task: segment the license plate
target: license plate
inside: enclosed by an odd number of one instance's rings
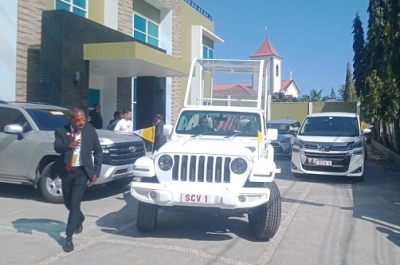
[[[181,194],[181,200],[182,202],[193,203],[211,203],[211,197],[210,195],[198,194],[188,194],[184,193],[186,194]]]
[[[332,166],[332,161],[328,161],[320,160],[315,162],[317,163],[315,164],[322,166]]]

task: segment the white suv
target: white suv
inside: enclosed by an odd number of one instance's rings
[[[291,166],[291,171],[295,177],[300,177],[304,174],[344,176],[351,177],[360,182],[364,181],[364,166],[367,155],[366,144],[364,139],[364,135],[372,131],[369,129],[360,130],[360,120],[358,115],[354,113],[337,112],[313,113],[307,116],[299,130],[294,132],[296,139],[292,149]]]

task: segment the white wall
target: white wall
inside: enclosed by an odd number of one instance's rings
[[[118,1],[120,0],[105,0],[104,17],[105,21],[104,22],[105,26],[109,27],[115,30],[118,30]]]
[[[285,94],[287,95],[291,95],[293,97],[297,97],[299,96],[296,88],[294,84],[292,82],[287,89]]]
[[[103,129],[107,129],[106,128],[109,122],[113,117],[114,112],[117,110],[117,78],[113,76],[105,76],[90,74],[89,81],[89,88],[94,89],[100,89],[100,103],[102,107],[103,125]]]
[[[15,0],[11,1],[10,0],[6,1],[2,0],[4,1],[0,1],[0,78],[1,82],[0,91],[0,100],[15,101],[16,93],[16,54],[17,32],[18,1]]]
[[[272,62],[273,67],[271,69],[271,74],[273,90],[273,93],[280,92],[281,86],[281,71],[282,73],[281,64],[281,60],[274,57],[272,60],[273,64]],[[280,75],[276,76],[276,66],[278,66],[279,70],[279,74]]]
[[[203,58],[203,45],[202,47],[203,34],[202,27],[197,25],[193,25],[192,27],[191,42],[191,54],[192,52],[191,61],[195,58],[199,58],[199,59]],[[202,67],[199,67],[199,65],[196,65],[195,74],[192,79],[190,98],[191,104],[197,104],[197,100],[195,99],[203,97],[202,92],[202,83],[203,79],[202,72]]]
[[[117,78],[112,76],[104,76],[103,79],[104,81],[101,96],[102,111],[103,119],[103,128],[106,129],[109,122],[113,117],[114,112],[117,111]]]

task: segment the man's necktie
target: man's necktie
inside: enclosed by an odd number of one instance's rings
[[[75,153],[75,150],[74,152],[71,159],[67,165],[66,166],[66,170],[69,171],[72,169],[72,165],[75,163],[77,156]],[[76,135],[78,131],[76,130],[72,133],[73,137],[73,141],[76,141]]]

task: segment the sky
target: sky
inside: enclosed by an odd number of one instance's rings
[[[368,22],[368,0],[240,0],[198,0],[194,2],[212,16],[215,28],[215,33],[224,40],[224,43],[216,44],[214,48],[214,58],[249,59],[264,41],[267,35],[264,27],[267,27],[268,38],[277,51],[284,59],[281,66],[282,80],[289,79],[291,70],[294,79],[300,90],[302,95],[308,94],[313,89],[323,89],[322,96],[329,95],[332,87],[336,92],[345,81],[347,62],[353,63],[353,49],[352,22],[358,12],[362,21],[365,33]]]

